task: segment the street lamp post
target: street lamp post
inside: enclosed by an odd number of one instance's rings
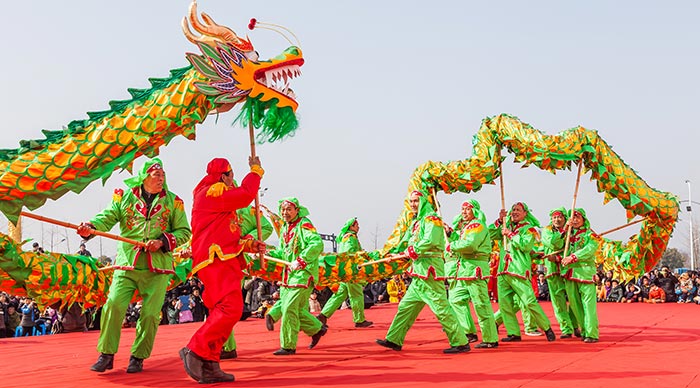
[[[336,237],[338,237],[334,234],[319,234],[322,240],[331,242],[332,244],[332,248],[334,253],[337,253],[337,246]]]
[[[689,197],[688,200],[688,205],[687,209],[690,214],[689,216],[690,232],[690,258],[691,270],[695,270],[694,247],[693,225],[692,206],[691,180],[686,180],[685,182],[688,186]]]

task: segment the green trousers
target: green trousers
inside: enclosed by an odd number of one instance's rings
[[[523,325],[526,332],[531,333],[537,331],[537,325],[533,321],[532,316],[528,309],[522,309],[522,303],[516,294],[514,297],[515,312],[520,311],[522,316],[523,321]],[[499,325],[503,324],[503,318],[500,308],[494,315],[496,324]]]
[[[596,288],[595,284],[590,284],[571,281],[565,281],[566,292],[569,299],[569,305],[574,317],[581,327],[583,338],[599,339],[599,325],[597,313]]]
[[[521,335],[519,324],[516,316],[517,308],[514,298],[517,295],[521,302],[522,311],[528,311],[532,316],[536,325],[544,331],[550,329],[551,325],[549,321],[535,297],[533,290],[532,285],[528,280],[513,276],[507,275],[499,275],[497,283],[498,289],[499,305],[503,318],[503,322],[508,335]]]
[[[229,352],[237,349],[236,341],[235,339],[234,332],[233,329],[229,337],[226,341],[223,346],[223,351]]]
[[[321,330],[322,325],[320,321],[309,312],[309,298],[313,290],[312,286],[305,288],[300,288],[282,287],[280,293],[280,300],[270,309],[268,313],[275,322],[281,319],[280,338],[281,347],[285,349],[296,349],[299,331],[303,331],[307,335],[312,336]]]
[[[450,283],[449,301],[455,313],[457,320],[466,334],[476,334],[476,329],[470,312],[469,303],[471,300],[481,329],[483,342],[492,343],[498,342],[498,336],[496,331],[494,314],[488,293],[488,280],[457,280]]]
[[[364,308],[364,298],[363,287],[361,284],[349,283],[341,283],[337,291],[326,303],[321,312],[326,318],[330,318],[335,312],[349,296],[350,304],[353,314],[353,322],[360,323],[365,321]]]
[[[387,340],[399,345],[403,345],[406,334],[426,304],[428,305],[441,324],[448,338],[450,345],[454,347],[464,345],[468,343],[466,336],[457,319],[447,299],[446,291],[443,282],[432,279],[423,279],[414,277],[405,295],[399,304],[397,313],[393,320],[386,336]]]
[[[573,330],[578,327],[575,317],[571,314],[567,305],[567,301],[565,281],[560,275],[553,275],[546,279],[547,281],[551,300],[554,314],[560,326],[561,334],[573,334]]]
[[[115,354],[118,350],[122,325],[128,306],[137,290],[143,300],[136,328],[136,337],[131,349],[131,354],[135,357],[142,359],[148,358],[152,351],[155,337],[160,320],[161,309],[164,302],[166,290],[170,276],[166,274],[158,274],[145,270],[135,270],[129,271],[115,270],[112,282],[110,286],[108,298],[103,308],[101,318],[101,330],[98,342],[97,349],[100,353],[109,354]]]

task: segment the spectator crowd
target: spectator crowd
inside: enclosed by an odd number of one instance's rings
[[[14,337],[51,334],[74,331],[100,330],[100,308],[83,309],[77,305],[67,307],[47,306],[40,310],[33,298],[14,296],[0,291],[0,337]],[[700,274],[696,271],[688,271],[677,275],[665,266],[653,270],[636,279],[625,282],[615,278],[611,271],[604,273],[600,272],[595,276],[598,302],[623,303],[689,303],[700,304]],[[194,277],[167,292],[162,308],[161,325],[204,321],[209,313],[202,300],[203,284]],[[272,306],[279,300],[281,282],[272,282],[255,276],[243,281],[244,310],[241,320],[252,318],[262,319]],[[377,304],[400,302],[412,279],[404,273],[366,284],[364,288],[365,309]],[[312,313],[318,313],[333,293],[328,287],[321,290],[314,290],[309,300],[309,308]],[[141,301],[130,304],[123,322],[123,327],[135,327],[140,312]],[[540,272],[536,280],[537,298],[541,301],[549,301],[550,297],[544,273]],[[349,308],[349,300],[341,308]]]
[[[612,271],[607,271],[606,273],[598,272],[595,277],[598,302],[623,303],[691,303],[700,304],[700,274],[696,271],[688,271],[678,274],[671,271],[666,265],[659,269],[655,269],[638,278],[627,281],[623,281],[614,277]],[[548,287],[543,273],[539,273],[537,284],[537,294],[538,300],[545,301],[550,299]]]

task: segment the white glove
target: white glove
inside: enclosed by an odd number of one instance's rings
[[[301,263],[297,260],[295,260],[291,262],[290,267],[291,270],[296,270],[300,268],[301,268]]]

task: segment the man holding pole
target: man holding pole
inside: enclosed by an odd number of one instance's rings
[[[599,334],[596,299],[596,286],[593,278],[596,273],[595,254],[599,244],[593,239],[590,224],[583,209],[577,208],[566,225],[571,228],[569,243],[570,252],[565,252],[565,256],[562,260],[562,276],[566,281],[565,286],[572,313],[582,327],[583,341],[587,343],[598,343]]]
[[[403,237],[402,241],[407,243],[405,255],[412,260],[412,265],[407,272],[413,279],[406,294],[399,304],[397,313],[392,322],[385,339],[376,340],[377,344],[397,351],[401,350],[407,332],[413,324],[421,311],[427,304],[436,316],[448,337],[451,347],[442,351],[447,354],[463,353],[471,350],[463,329],[460,325],[448,301],[444,284],[444,271],[443,252],[445,248],[445,242],[443,222],[427,200],[424,193],[419,191],[413,191],[409,198],[409,205],[415,219]]]
[[[471,199],[462,204],[461,213],[454,220],[453,225],[454,229],[450,236],[450,242],[447,247],[447,251],[454,259],[445,263],[445,271],[450,283],[449,301],[462,328],[467,334],[469,341],[473,342],[477,340],[476,331],[469,307],[469,301],[472,301],[482,333],[482,343],[476,345],[475,348],[498,348],[498,335],[496,329],[493,310],[488,293],[488,281],[490,277],[489,262],[492,244],[485,218],[479,204],[476,200]]]
[[[557,338],[551,328],[550,322],[537,302],[531,283],[531,268],[532,262],[531,253],[540,235],[535,228],[539,226],[539,222],[530,212],[528,208],[524,203],[518,202],[512,206],[511,210],[507,214],[503,208],[498,219],[490,228],[491,237],[496,240],[505,240],[501,247],[497,282],[499,306],[507,332],[507,337],[502,338],[501,342],[510,342],[521,341],[520,328],[516,315],[517,307],[513,298],[517,295],[521,302],[522,310],[530,312],[538,327],[544,331],[548,341],[553,341]]]
[[[542,243],[544,258],[544,263],[547,272],[546,277],[554,313],[556,318],[559,323],[561,331],[561,339],[566,339],[571,338],[573,334],[580,338],[581,333],[578,327],[576,319],[571,315],[567,305],[567,301],[565,281],[561,274],[560,269],[563,249],[566,236],[566,229],[564,226],[567,220],[566,209],[562,207],[550,211],[550,224],[542,230]]]
[[[219,361],[223,344],[231,334],[234,325],[240,319],[243,309],[241,285],[246,264],[243,252],[264,252],[265,244],[250,237],[241,239],[241,230],[236,211],[247,206],[255,199],[264,172],[257,157],[249,157],[250,170],[241,183],[240,187],[235,187],[233,181],[233,172],[227,159],[221,158],[212,159],[207,166],[206,174],[193,191],[194,199],[192,213],[193,236],[192,241],[193,274],[197,273],[205,288],[202,297],[205,305],[209,310],[208,318],[192,337],[186,347],[179,350],[185,369],[189,376],[201,383],[229,382],[234,380],[234,376],[220,370]]]
[[[307,217],[309,214],[308,209],[300,205],[298,199],[290,197],[280,200],[280,213],[284,222],[281,231],[281,239],[279,248],[269,252],[270,256],[288,263],[284,269],[280,299],[266,315],[266,324],[269,330],[273,329],[274,322],[281,319],[280,340],[281,348],[272,354],[280,356],[295,354],[299,330],[312,337],[309,349],[315,347],[326,332],[328,328],[309,312],[308,308],[309,298],[316,282],[319,277],[319,256],[323,249],[323,241],[313,225]]]
[[[129,189],[125,191],[115,190],[111,205],[87,223],[81,223],[77,230],[78,234],[87,240],[96,231],[106,232],[119,222],[121,236],[144,243],[139,247],[123,242],[119,243],[114,267],[115,271],[107,300],[102,310],[101,329],[97,349],[101,354],[91,370],[101,372],[113,368],[114,355],[118,349],[122,323],[128,305],[137,291],[143,302],[136,329],[136,338],[132,347],[127,373],[142,372],[144,359],[150,356],[159,322],[159,317],[170,275],[174,275],[172,249],[190,239],[191,233],[182,200],[167,189],[163,165],[159,159],[155,158],[145,163],[139,174],[124,181]]]
[[[326,303],[322,311],[317,317],[325,325],[327,321],[341,305],[346,299],[350,298],[350,304],[353,314],[353,320],[356,328],[372,327],[373,322],[365,320],[364,311],[364,293],[362,284],[342,282],[335,293]],[[338,243],[338,253],[354,253],[362,250],[357,235],[359,231],[359,224],[356,218],[352,218],[346,222],[336,240]]]

